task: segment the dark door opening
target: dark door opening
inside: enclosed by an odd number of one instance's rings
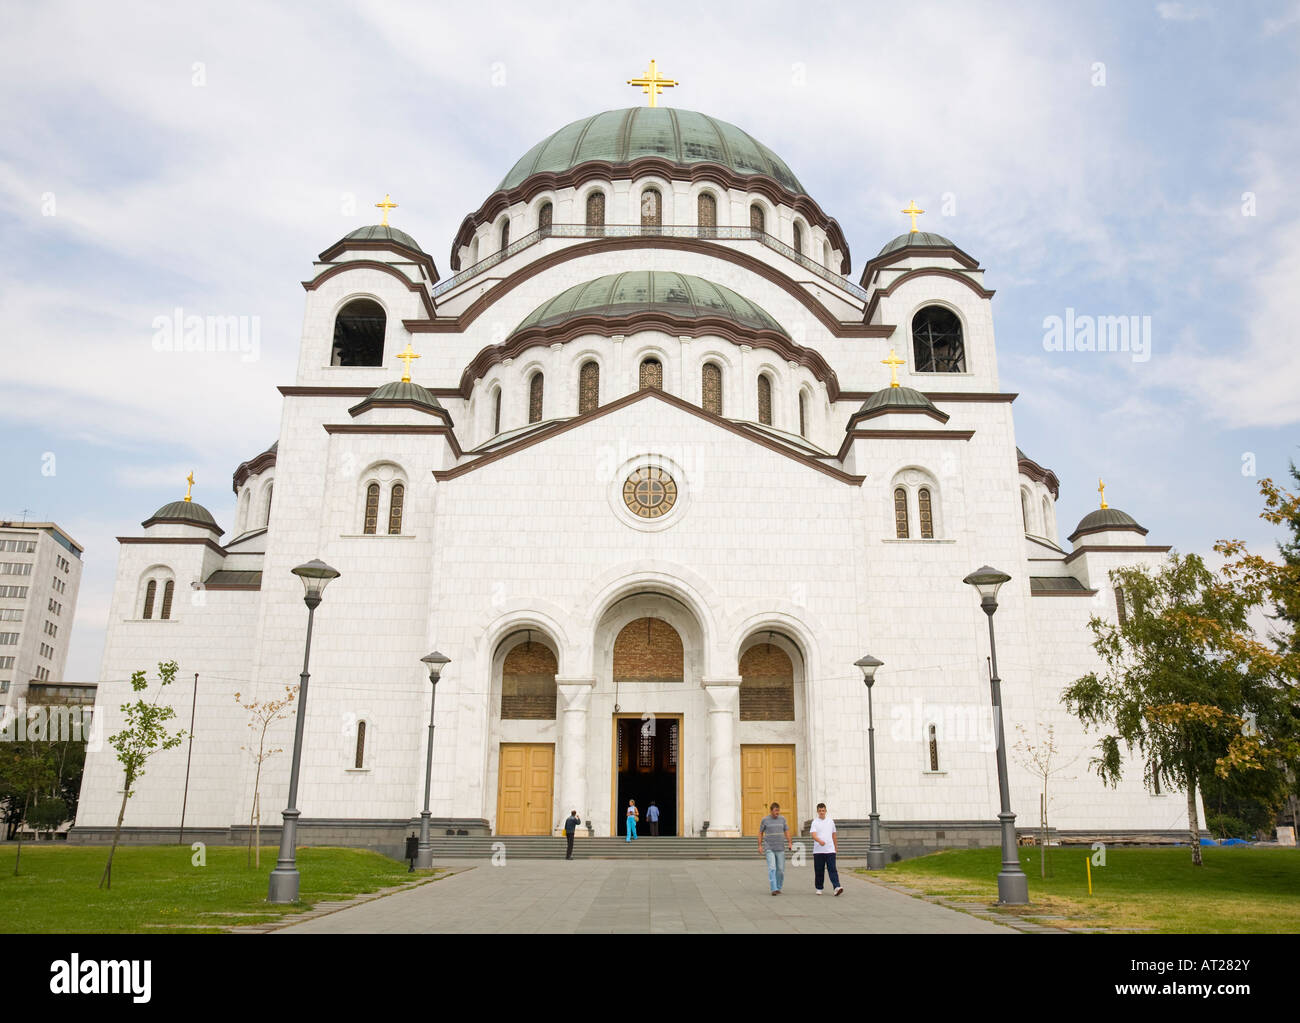
[[[625,838],[628,801],[635,800],[639,815],[637,836],[648,837],[653,833],[646,813],[652,800],[659,810],[659,837],[679,835],[677,801],[680,728],[679,719],[648,718],[616,718],[616,835]]]

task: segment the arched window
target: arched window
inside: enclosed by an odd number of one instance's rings
[[[793,247],[798,254],[803,255],[803,233],[800,223],[794,223],[793,228]]]
[[[364,768],[365,764],[365,754],[366,722],[363,720],[357,722],[354,758],[354,768],[359,770]]]
[[[763,374],[758,377],[757,386],[758,421],[766,425],[772,425],[772,386],[770,378]]]
[[[269,518],[271,510],[273,493],[273,485],[268,483],[265,494],[264,505],[264,509],[262,525],[269,527]]]
[[[1122,629],[1127,623],[1127,610],[1123,591],[1121,587],[1115,586],[1115,597],[1117,613],[1117,621]]]
[[[335,320],[331,361],[332,366],[382,366],[386,321],[386,314],[378,303],[369,299],[358,299],[349,303],[340,310]]]
[[[377,526],[380,491],[379,483],[370,483],[367,488],[363,533],[367,535],[373,535],[377,533]]]
[[[246,487],[241,495],[240,502],[238,520],[238,527],[241,532],[247,531],[253,528],[249,519],[249,515],[251,504],[251,491]]]
[[[896,534],[896,538],[909,538],[909,521],[907,495],[905,487],[897,487],[894,492],[894,507]]]
[[[494,435],[499,434],[501,430],[501,419],[502,393],[500,388],[497,388],[494,393],[494,407],[493,430]]]
[[[586,201],[586,227],[591,228],[603,228],[605,221],[605,196],[603,192],[597,189],[588,194]],[[604,233],[588,231],[589,234]]]
[[[538,226],[540,234],[544,237],[549,235],[551,231],[553,219],[553,206],[551,202],[544,202],[539,210],[539,217]]]
[[[913,319],[912,328],[914,351],[914,370],[918,372],[966,372],[961,323],[957,315],[950,310],[939,306],[928,306],[917,312]]]
[[[708,192],[701,192],[697,198],[697,219],[699,228],[712,229],[717,227],[717,201],[713,194]]]
[[[764,721],[793,721],[795,717],[794,678],[792,661],[785,651],[769,642],[755,644],[742,654],[738,665],[742,681],[739,690],[739,720]]]
[[[530,380],[529,392],[528,419],[529,424],[541,421],[543,410],[543,396],[544,380],[542,372],[536,372]]]
[[[934,534],[931,495],[929,488],[923,487],[918,490],[919,519],[921,539],[934,539]]]
[[[647,358],[640,363],[639,380],[639,389],[653,388],[662,389],[663,383],[663,370],[662,365],[657,358]]]
[[[510,222],[507,216],[503,221],[500,229],[499,242],[499,248],[503,251],[508,247],[510,239]]]
[[[555,720],[557,711],[556,656],[548,647],[529,638],[513,647],[505,657],[502,667],[502,689],[500,717],[504,719]]]
[[[702,408],[706,411],[721,416],[723,411],[722,384],[722,368],[713,362],[703,364],[702,371],[701,389],[702,399]]]
[[[159,617],[163,620],[169,620],[171,616],[171,611],[174,593],[174,580],[169,580],[165,582],[160,613]]]
[[[156,580],[150,579],[147,584],[142,616],[143,619],[152,619],[157,586]]]
[[[662,227],[662,196],[657,188],[648,188],[642,191],[640,209],[640,222],[643,227]]]
[[[1022,513],[1023,531],[1027,534],[1031,532],[1030,524],[1029,497],[1028,493],[1022,489],[1020,495],[1021,499]]]
[[[937,772],[940,770],[939,763],[939,755],[936,725],[930,724],[928,728],[928,736],[929,768],[930,772]]]
[[[470,247],[469,258],[469,265],[471,266],[479,261],[479,242],[476,236]]]
[[[1045,495],[1042,499],[1041,509],[1042,511],[1042,536],[1050,538],[1053,531],[1050,526],[1051,520],[1051,506],[1048,498]]]
[[[578,412],[581,414],[595,410],[599,405],[599,364],[592,360],[583,364],[580,371]]]
[[[806,411],[807,401],[805,392],[800,391],[798,398],[799,426],[799,432],[802,437],[807,437],[807,422]]]
[[[828,241],[823,243],[823,265],[830,269],[831,267],[831,251],[830,244]]]
[[[402,531],[402,521],[404,498],[404,485],[400,483],[393,483],[390,493],[390,500],[388,534],[393,535],[400,535]]]
[[[751,229],[761,232],[765,230],[765,215],[762,207],[756,203],[751,205],[750,210],[750,225]]]

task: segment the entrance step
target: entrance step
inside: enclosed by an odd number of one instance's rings
[[[632,842],[616,837],[577,838],[574,847],[574,858],[609,859],[754,859],[758,857],[756,837],[716,838],[649,837],[643,836]],[[444,859],[489,859],[503,851],[507,858],[548,859],[563,858],[566,844],[562,837],[530,836],[445,836],[431,838],[434,862]],[[839,840],[839,859],[864,859],[870,839],[850,837]],[[810,836],[794,838],[796,848],[802,844],[805,856],[812,857],[814,843]]]

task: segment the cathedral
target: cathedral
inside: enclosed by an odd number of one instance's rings
[[[1164,559],[1138,521],[1104,502],[1060,540],[1057,474],[1032,459],[1034,439],[1016,437],[1013,394],[1000,389],[991,297],[980,262],[959,242],[921,228],[913,202],[897,235],[855,266],[845,234],[780,156],[735,124],[657,102],[668,81],[650,73],[648,106],[605,111],[564,126],[532,145],[459,225],[443,276],[419,240],[388,221],[399,207],[385,196],[381,217],[325,247],[307,278],[296,378],[279,387],[280,433],[261,453],[233,452],[236,518],[228,530],[190,495],[158,508],[121,546],[100,678],[115,681],[174,658],[180,673],[164,695],[191,739],[152,759],[126,810],[125,831],[139,841],[186,827],[209,835],[248,824],[253,810],[256,738],[241,700],[281,697],[302,670],[309,620],[297,567],[318,558],[337,571],[314,612],[298,796],[306,836],[313,821],[360,845],[385,828],[402,834],[423,808],[427,743],[432,742],[430,809],[439,834],[554,835],[573,809],[597,836],[622,836],[628,800],[660,808],[660,835],[751,836],[770,801],[800,828],[823,801],[840,821],[863,821],[871,808],[867,689],[858,659],[879,659],[872,692],[879,814],[890,825],[944,830],[993,820],[999,807],[988,620],[966,575],[986,564],[1006,573],[994,618],[1012,802],[1022,829],[1038,826],[1042,782],[1026,745],[1055,744],[1049,819],[1061,832],[1158,832],[1186,828],[1186,798],[1144,790],[1138,769],[1112,790],[1087,765],[1096,742],[1061,705],[1062,688],[1097,665],[1087,621],[1126,614],[1109,570]],[[122,771],[108,745],[89,754],[74,836],[107,835],[121,806]],[[295,720],[287,715],[269,735],[285,751],[262,766],[260,821],[273,828],[286,801]],[[103,734],[117,730],[129,686],[106,680],[97,695]],[[434,687],[423,659],[434,650],[449,659]]]

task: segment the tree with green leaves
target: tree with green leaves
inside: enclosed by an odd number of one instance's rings
[[[186,733],[182,730],[172,734],[167,729],[167,723],[175,717],[174,707],[157,705],[163,689],[174,681],[179,666],[173,661],[159,663],[159,685],[151,701],[141,697],[120,707],[125,716],[123,728],[108,739],[124,769],[123,796],[108,859],[98,887],[111,889],[111,868],[129,798],[133,795],[136,782],[143,776],[145,764],[155,753],[174,748],[181,743]],[[142,694],[150,688],[144,670],[133,672],[130,684],[134,693]]]
[[[5,744],[4,754],[0,761],[0,772],[3,776],[5,786],[12,794],[13,801],[21,806],[21,811],[16,815],[17,847],[14,875],[18,877],[21,859],[23,823],[29,823],[35,828],[42,818],[32,819],[33,808],[55,783],[57,776],[47,742],[25,740]]]
[[[1154,572],[1138,566],[1111,571],[1111,582],[1124,593],[1129,610],[1122,625],[1093,617],[1089,624],[1103,669],[1083,676],[1067,687],[1061,699],[1087,728],[1104,730],[1091,764],[1105,783],[1116,786],[1125,769],[1121,746],[1141,757],[1146,786],[1156,792],[1160,786],[1182,788],[1186,794],[1193,864],[1202,865],[1196,795],[1202,779],[1214,774],[1224,778],[1237,771],[1262,770],[1290,753],[1287,737],[1272,727],[1277,694],[1257,662],[1241,656],[1234,640],[1250,635],[1249,616],[1260,607],[1250,594],[1226,584],[1195,555],[1173,555]],[[1247,720],[1270,723],[1268,728],[1247,727]]]

